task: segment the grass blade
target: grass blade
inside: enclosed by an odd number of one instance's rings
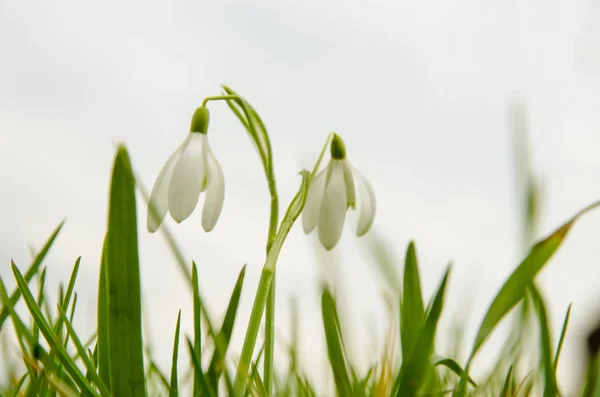
[[[449,276],[450,266],[446,271],[432,303],[431,308],[424,323],[421,328],[413,350],[408,360],[402,363],[398,377],[397,383],[399,387],[396,395],[399,397],[408,397],[415,396],[425,379],[430,361],[429,359],[433,349],[438,321],[440,317],[444,302],[444,295],[447,281]]]
[[[568,308],[563,324],[556,351],[554,358],[554,371],[556,375],[556,373],[558,366],[560,355],[566,334],[569,322],[572,306],[572,304],[569,304]]]
[[[53,232],[46,242],[41,250],[36,256],[33,261],[33,262],[27,271],[24,278],[28,284],[35,274],[37,274],[39,268],[41,264],[55,240],[64,224],[64,221],[62,221]],[[16,288],[10,298],[11,305],[14,307],[17,303],[21,293],[20,289]],[[9,314],[7,308],[3,307],[0,311],[0,329],[2,329],[3,324]]]
[[[68,334],[70,335],[78,353],[87,370],[86,379],[88,375],[99,388],[101,396],[110,397],[110,392],[108,388],[101,379],[95,370],[94,365],[87,353],[85,348],[81,342],[74,329],[71,322],[67,318],[66,314],[61,306],[57,305],[59,315],[66,326]]]
[[[511,386],[512,380],[513,366],[511,366],[505,380],[500,397],[510,397],[511,393]]]
[[[322,294],[322,314],[326,339],[329,359],[333,373],[338,396],[351,396],[353,392],[343,347],[343,339],[340,326],[339,318],[334,298],[326,287]]]
[[[402,356],[404,361],[408,360],[411,354],[417,340],[420,328],[422,327],[425,316],[425,310],[422,296],[418,264],[414,242],[411,242],[408,247],[406,255],[404,274],[404,293],[400,308],[400,321]]]
[[[449,369],[460,377],[467,376],[469,382],[475,387],[477,387],[477,385],[472,379],[456,361],[450,358],[439,358],[434,362],[434,366],[443,366]]]
[[[216,397],[216,391],[209,385],[205,376],[202,370],[200,362],[200,356],[196,354],[196,352],[192,343],[188,337],[187,342],[190,355],[192,360],[192,364],[194,369],[194,377],[199,379],[200,388],[193,395],[194,397],[199,396],[207,396]]]
[[[220,354],[219,350],[226,352],[228,348],[234,326],[241,294],[243,283],[245,276],[246,266],[244,265],[238,277],[232,293],[229,302],[223,322],[215,343],[223,342],[221,348],[222,349],[216,349],[210,361],[209,367],[207,372],[207,376],[211,385],[217,390],[218,380],[221,373],[225,367],[224,360],[225,358]]]
[[[129,157],[125,148],[120,146],[115,158],[110,193],[105,269],[107,300],[108,353],[110,372],[110,382],[112,394],[117,396],[146,397],[144,373],[141,308],[141,299],[137,231],[137,221],[135,191],[135,183],[132,172]]]
[[[193,302],[193,309],[194,315],[193,319],[194,323],[194,354],[201,358],[201,307],[199,293],[198,276],[196,264],[192,263],[192,268]],[[202,375],[197,373],[202,371],[200,367],[194,367],[194,374],[193,395],[197,396],[201,389],[200,379]]]
[[[49,344],[55,347],[58,353],[58,357],[77,385],[81,390],[82,394],[86,396],[98,396],[95,390],[91,388],[84,376],[68,354],[61,341],[54,332],[43,316],[41,311],[29,289],[26,281],[16,266],[12,263],[12,270],[22,295],[29,310],[33,318],[37,323],[40,330]]]
[[[173,351],[172,358],[171,372],[169,394],[170,397],[178,397],[179,394],[178,389],[178,367],[177,369],[178,353],[179,343],[180,327],[181,311],[179,311],[177,321],[175,334]]]
[[[555,375],[554,366],[552,360],[552,352],[551,339],[546,308],[544,301],[534,282],[529,288],[529,292],[533,300],[534,306],[538,316],[538,323],[540,327],[540,342],[541,356],[540,358],[543,368],[545,383],[543,397],[552,397],[557,395],[558,391],[557,381]]]
[[[98,372],[102,380],[109,388],[111,387],[110,378],[110,369],[108,343],[108,311],[107,296],[106,273],[107,247],[108,238],[106,236],[103,246],[103,252],[100,264],[98,296],[97,321],[97,343],[98,365]]]

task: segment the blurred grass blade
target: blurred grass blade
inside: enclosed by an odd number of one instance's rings
[[[261,397],[268,397],[269,395],[266,389],[265,385],[260,376],[260,374],[258,370],[257,369],[255,364],[253,364],[252,367],[252,372],[251,376],[253,383],[255,387],[254,388],[256,391],[256,396]]]
[[[108,326],[107,321],[108,311],[107,296],[106,273],[107,247],[108,238],[105,237],[100,265],[98,295],[97,318],[97,342],[98,366],[98,373],[105,385],[110,388],[111,387],[110,378],[109,351],[108,348]]]
[[[244,265],[238,277],[232,293],[229,302],[223,322],[215,343],[224,342],[220,349],[215,349],[211,359],[207,373],[209,381],[213,388],[217,389],[218,381],[220,375],[225,367],[224,358],[219,354],[219,350],[226,352],[229,345],[236,317],[242,289],[243,283],[245,276],[246,266]]]
[[[201,307],[199,293],[198,276],[196,263],[192,262],[192,275],[193,297],[193,311],[194,315],[193,319],[194,327],[194,352],[197,357],[201,357]],[[200,379],[200,375],[196,374],[196,371],[201,371],[200,367],[194,367],[194,374],[193,395],[199,395],[201,388]]]
[[[481,324],[475,340],[471,355],[471,360],[490,334],[504,316],[524,297],[526,290],[540,270],[544,267],[563,242],[566,235],[576,220],[587,212],[600,205],[600,202],[596,202],[578,213],[549,236],[532,247],[528,255],[514,271],[502,287],[495,298],[487,312]]]
[[[572,306],[572,304],[569,304],[567,312],[564,319],[562,328],[553,362],[554,364],[554,371],[556,375],[556,373],[558,366],[560,355],[566,334],[569,322]]]
[[[445,290],[450,271],[449,266],[443,277],[442,281],[434,298],[430,309],[426,319],[422,326],[415,342],[415,346],[408,360],[402,362],[398,377],[397,383],[398,387],[396,396],[401,397],[411,397],[416,395],[425,379],[430,365],[430,359],[434,346],[437,325],[443,308]]]
[[[500,397],[510,397],[511,395],[511,386],[513,374],[513,366],[511,366],[507,375],[505,379],[505,380]]]
[[[422,296],[418,264],[414,242],[410,242],[407,250],[404,271],[404,293],[402,301],[400,305],[400,324],[403,362],[408,360],[417,341],[419,331],[422,327],[425,316],[425,310]]]
[[[477,385],[468,374],[466,374],[462,367],[454,360],[450,358],[437,358],[434,363],[434,366],[443,366],[449,369],[460,377],[466,375],[468,379],[469,383],[471,383],[475,388]]]
[[[187,337],[187,342],[190,356],[191,356],[193,368],[194,368],[194,378],[198,378],[200,386],[200,389],[194,392],[193,396],[208,396],[215,397],[217,396],[216,392],[209,384],[202,370],[200,362],[200,356],[196,354],[194,347],[190,339]]]
[[[179,341],[180,329],[181,310],[180,309],[177,320],[172,357],[171,371],[169,393],[169,397],[178,397],[179,394],[178,389],[178,367],[177,369]]]
[[[24,278],[28,284],[35,274],[36,275],[42,262],[55,240],[64,224],[64,221],[62,221],[53,232],[46,242],[43,247],[33,260],[33,262],[27,271]],[[13,293],[10,297],[10,301],[13,307],[16,305],[21,294],[20,288],[19,290],[17,287]],[[0,329],[1,331],[4,322],[9,314],[7,308],[3,307],[0,311]]]
[[[538,323],[540,327],[540,345],[541,356],[540,358],[545,380],[544,391],[543,397],[553,397],[557,395],[558,391],[557,381],[555,375],[552,353],[551,338],[546,308],[544,301],[537,287],[533,281],[528,290],[533,300],[534,306],[538,316]]]
[[[71,323],[67,318],[66,314],[61,306],[57,305],[59,315],[66,326],[68,334],[70,335],[81,360],[82,360],[87,370],[86,379],[88,375],[98,387],[101,395],[102,396],[110,397],[110,392],[108,388],[101,379],[95,370],[94,365],[87,353],[85,348],[76,333]]]
[[[333,373],[338,396],[349,396],[353,395],[353,390],[348,371],[348,366],[346,362],[343,345],[343,339],[341,331],[340,324],[335,301],[328,288],[324,288],[322,295],[322,315],[329,359]]]
[[[16,397],[20,395],[19,392],[24,383],[28,376],[28,373],[25,373],[19,380],[14,387],[12,394],[12,397]]]
[[[110,194],[105,268],[107,304],[108,352],[110,372],[110,383],[112,394],[117,396],[146,397],[144,373],[141,309],[141,299],[137,231],[137,221],[135,191],[135,183],[132,172],[129,157],[125,148],[120,146],[115,157]]]
[[[600,201],[587,206],[577,213],[568,221],[547,237],[534,245],[526,257],[513,272],[498,293],[489,308],[480,326],[468,361],[465,370],[468,371],[471,363],[476,354],[494,329],[504,317],[525,295],[526,290],[539,272],[558,249],[575,221],[581,216],[600,205]],[[463,376],[452,397],[462,397],[466,395],[467,389],[466,380]]]
[[[98,396],[95,390],[88,384],[87,380],[73,361],[62,344],[61,340],[55,334],[43,316],[41,310],[37,304],[27,285],[27,282],[19,271],[16,265],[12,264],[12,269],[19,288],[27,306],[33,318],[37,323],[40,330],[49,344],[57,349],[58,357],[69,373],[81,391],[83,396]]]

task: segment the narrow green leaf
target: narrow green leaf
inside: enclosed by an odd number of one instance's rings
[[[434,366],[444,366],[449,369],[460,377],[464,375],[467,376],[469,382],[475,387],[477,387],[477,385],[472,379],[456,361],[450,358],[439,358],[434,361]]]
[[[512,380],[513,366],[511,366],[505,380],[500,397],[510,397],[510,393]]]
[[[545,382],[544,391],[544,397],[553,397],[557,395],[558,391],[557,381],[555,375],[554,366],[552,360],[552,353],[551,338],[546,308],[544,301],[539,291],[534,282],[532,282],[528,290],[533,300],[534,306],[538,316],[538,323],[540,327],[540,346],[541,356],[540,358],[543,369]]]
[[[400,369],[397,382],[399,387],[396,395],[399,397],[411,397],[416,395],[420,387],[425,380],[429,364],[429,359],[433,349],[438,321],[440,317],[444,302],[444,296],[446,285],[449,275],[450,267],[448,267],[436,294],[426,319],[420,330],[413,350],[408,360],[403,362]]]
[[[110,383],[112,394],[117,396],[146,397],[144,373],[141,309],[141,299],[137,231],[137,221],[135,191],[135,182],[132,172],[129,157],[125,148],[120,145],[115,158],[110,193],[105,269],[107,300],[108,352],[110,375]]]
[[[106,273],[106,261],[108,257],[107,250],[107,245],[108,239],[106,236],[103,245],[103,251],[100,263],[98,295],[97,320],[97,338],[98,360],[98,372],[103,382],[109,387],[111,387],[110,378],[109,347],[108,349],[108,309],[107,296]]]
[[[193,262],[192,267],[193,301],[194,319],[194,347],[195,355],[201,358],[201,307],[199,293],[198,276],[196,264]],[[201,387],[201,374],[196,373],[199,371],[203,371],[198,367],[194,367],[194,375],[193,394],[194,396],[200,393]]]
[[[12,270],[22,295],[29,310],[35,322],[37,322],[41,332],[49,344],[57,348],[58,357],[77,385],[81,390],[82,394],[86,396],[98,396],[95,390],[91,388],[84,376],[69,355],[59,339],[46,321],[42,314],[41,310],[37,304],[27,285],[27,282],[19,271],[16,265],[12,264]]]
[[[193,368],[194,368],[194,378],[198,377],[200,386],[200,389],[194,392],[193,397],[201,396],[207,396],[216,397],[216,392],[209,384],[202,370],[200,362],[200,357],[195,350],[191,340],[187,337],[187,342],[190,356],[191,356]]]
[[[322,293],[322,314],[326,339],[329,359],[333,373],[338,396],[351,396],[353,392],[343,347],[343,339],[340,327],[339,318],[334,298],[326,287]]]
[[[559,339],[558,344],[554,358],[554,371],[556,375],[556,373],[558,366],[560,355],[566,334],[569,322],[572,306],[572,304],[569,304],[565,317],[561,331]]]
[[[253,383],[255,387],[254,388],[258,397],[268,397],[269,395],[266,388],[264,383],[261,378],[260,375],[259,371],[257,369],[255,364],[253,364],[252,367],[252,372],[251,376]]]
[[[74,329],[71,322],[67,318],[63,308],[59,305],[57,305],[59,315],[66,326],[69,334],[77,351],[87,370],[87,374],[97,386],[102,396],[110,397],[110,392],[108,388],[101,379],[95,370],[94,365],[87,353],[85,348],[81,342]]]
[[[227,351],[235,322],[246,270],[246,265],[244,265],[238,277],[229,301],[225,316],[220,330],[217,336],[217,341],[222,341],[224,345],[220,348],[223,352]],[[218,381],[220,375],[225,368],[224,357],[219,354],[219,349],[215,349],[211,359],[207,373],[209,381],[213,388],[217,389]]]
[[[46,255],[53,244],[61,229],[64,224],[63,220],[53,232],[46,242],[43,247],[33,260],[33,262],[27,271],[24,278],[28,284],[35,274],[37,274],[39,268]],[[10,298],[11,305],[14,307],[17,303],[21,295],[20,289],[16,288]],[[2,328],[2,326],[9,314],[6,307],[3,307],[0,311],[0,331]]]
[[[178,389],[178,367],[177,369],[179,341],[180,329],[181,309],[178,314],[175,334],[173,351],[172,358],[171,372],[169,394],[170,397],[178,397],[179,394]]]
[[[471,354],[466,366],[466,371],[468,371],[470,364],[482,345],[494,329],[504,317],[525,295],[526,290],[538,274],[561,245],[568,232],[576,220],[586,213],[600,205],[600,202],[595,202],[577,213],[568,221],[547,237],[534,245],[526,257],[513,272],[497,294],[486,314],[481,324],[474,343]],[[463,376],[459,385],[453,394],[453,397],[464,397],[467,391],[466,380]]]
[[[417,257],[414,242],[410,242],[407,251],[404,272],[404,292],[403,299],[401,303],[401,320],[400,327],[401,331],[402,355],[404,361],[408,360],[416,343],[419,332],[423,324],[425,317],[425,311],[421,289],[420,280]]]
[[[19,380],[16,385],[15,385],[12,393],[12,397],[17,397],[19,396],[19,392],[24,383],[28,376],[28,373],[25,373]]]

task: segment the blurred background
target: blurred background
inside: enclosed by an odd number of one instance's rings
[[[349,324],[348,344],[365,369],[376,359],[391,321],[384,296],[391,296],[372,256],[373,244],[383,244],[401,270],[407,243],[414,239],[419,253],[425,297],[430,298],[449,260],[454,263],[440,333],[440,354],[457,318],[467,321],[462,335],[470,346],[477,326],[497,290],[523,256],[523,182],[527,168],[519,167],[517,143],[528,131],[530,169],[540,183],[536,237],[544,236],[600,195],[600,3],[594,0],[422,1],[144,1],[114,2],[1,0],[0,11],[0,274],[12,289],[11,258],[23,268],[63,217],[68,220],[47,261],[47,286],[66,281],[76,257],[83,256],[78,282],[78,329],[90,335],[95,325],[97,277],[106,221],[109,175],[116,143],[125,142],[140,180],[150,188],[165,161],[186,135],[192,113],[204,97],[219,94],[222,82],[245,96],[263,117],[272,139],[281,205],[285,209],[299,185],[298,169],[311,168],[329,132],[336,131],[346,140],[349,160],[370,180],[377,194],[378,210],[372,232],[359,240],[354,234],[356,215],[351,212],[341,243],[329,254],[297,224],[284,247],[278,264],[277,343],[283,349],[290,337],[290,299],[297,297],[301,328],[301,363],[312,380],[325,379],[326,359],[319,300],[321,280],[334,284],[342,305],[342,321]],[[269,198],[260,162],[244,130],[223,103],[212,103],[209,140],[226,176],[226,200],[216,229],[208,235],[200,227],[201,210],[179,226],[167,221],[188,258],[198,263],[201,287],[215,317],[222,315],[242,264],[249,265],[231,351],[239,352],[263,261],[268,222]],[[581,219],[538,280],[549,305],[555,341],[569,302],[574,308],[558,373],[564,389],[574,388],[585,364],[584,342],[600,308],[600,212]],[[146,212],[142,200],[138,200],[146,336],[158,361],[168,368],[177,310],[182,309],[182,328],[188,335],[192,329],[191,296],[162,236],[145,232]],[[492,353],[502,338],[502,327],[483,350]]]

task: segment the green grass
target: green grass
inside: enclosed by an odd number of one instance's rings
[[[45,258],[60,233],[62,222],[51,234],[47,242],[26,269],[11,262],[12,273],[0,276],[0,332],[12,327],[15,337],[7,342],[18,354],[3,354],[0,370],[7,381],[0,388],[0,396],[180,396],[315,396],[328,395],[351,396],[559,396],[563,391],[556,375],[571,312],[569,305],[557,340],[549,326],[549,315],[543,292],[536,283],[536,278],[563,243],[566,236],[577,220],[600,204],[596,203],[580,211],[549,235],[534,243],[527,242],[528,251],[498,291],[480,322],[475,339],[453,341],[471,346],[467,360],[437,355],[437,335],[451,333],[438,325],[448,296],[453,293],[450,264],[446,269],[433,296],[423,296],[416,243],[409,242],[404,262],[393,259],[387,246],[377,239],[372,246],[373,268],[380,272],[394,297],[392,318],[399,326],[389,336],[377,360],[361,365],[352,361],[338,314],[339,301],[325,284],[321,291],[321,314],[332,388],[313,383],[307,376],[298,360],[298,311],[295,303],[291,304],[292,334],[286,366],[275,361],[275,282],[278,257],[292,228],[302,212],[311,182],[331,140],[329,135],[313,171],[301,171],[298,191],[280,220],[272,149],[265,124],[248,102],[228,87],[224,87],[224,100],[254,143],[266,176],[270,212],[265,261],[258,285],[246,285],[244,265],[236,282],[231,292],[222,321],[217,324],[203,297],[197,265],[184,261],[178,245],[165,224],[160,228],[173,254],[173,265],[181,269],[192,293],[193,313],[179,313],[173,324],[174,338],[159,342],[173,347],[169,374],[161,373],[143,339],[140,275],[144,268],[139,263],[136,188],[147,202],[146,190],[137,182],[125,146],[117,148],[110,181],[109,210],[105,239],[97,244],[104,249],[98,269],[97,328],[93,335],[82,335],[73,323],[77,300],[76,285],[80,261],[76,260],[66,288],[60,285],[57,303],[48,301],[46,278]],[[501,322],[515,310],[520,310],[502,350],[489,367],[477,370],[480,378],[472,377],[473,361]],[[538,192],[528,169],[520,169],[521,173],[529,176],[523,196],[525,201],[523,236],[531,236],[535,229]],[[598,357],[592,356],[580,389],[583,396],[600,396]],[[255,297],[247,325],[237,322],[242,289]],[[229,346],[234,329],[245,335],[242,351],[232,351]],[[186,316],[193,318],[192,336],[182,334],[181,319]],[[523,334],[538,342],[536,349],[529,349],[521,343]],[[13,291],[7,291],[7,278],[13,278],[17,285]],[[180,356],[187,356],[187,366],[178,365]],[[16,305],[22,301],[28,311],[16,310]],[[34,279],[39,287],[34,291],[31,284]]]

